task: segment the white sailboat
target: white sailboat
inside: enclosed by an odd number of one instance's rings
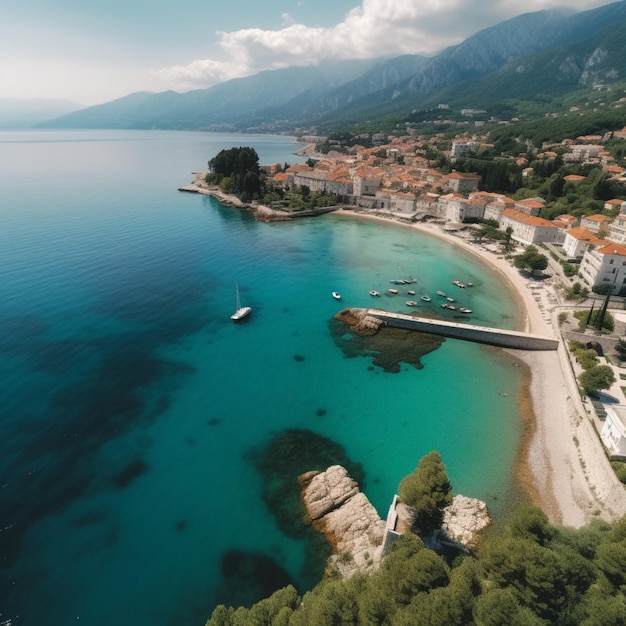
[[[251,313],[252,309],[251,307],[247,306],[242,307],[241,305],[238,285],[236,282],[236,311],[231,316],[231,320],[236,321],[241,320],[246,317]]]

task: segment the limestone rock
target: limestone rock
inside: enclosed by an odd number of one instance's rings
[[[386,323],[383,320],[367,314],[367,309],[350,308],[346,308],[335,315],[335,319],[342,321],[349,325],[352,332],[362,335],[371,335],[376,334],[381,327]]]
[[[340,466],[331,466],[323,473],[308,473],[300,477],[303,501],[309,518],[316,529],[324,534],[332,549],[331,561],[335,566],[345,579],[358,571],[370,571],[378,566],[382,557],[382,545],[385,528],[385,524],[367,498],[359,489],[357,484],[348,474],[347,470]]]
[[[477,499],[460,495],[456,495],[453,500],[453,503],[444,510],[443,530],[445,531],[449,538],[470,548],[475,547],[477,542],[479,531],[488,526],[491,522],[487,509],[487,504]]]

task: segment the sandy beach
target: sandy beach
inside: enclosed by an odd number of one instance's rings
[[[523,365],[526,376],[518,395],[518,402],[525,425],[516,470],[516,478],[535,504],[541,507],[553,523],[579,528],[597,517],[612,522],[626,514],[626,491],[611,468],[593,421],[591,407],[581,399],[565,343],[561,340],[558,351],[509,351]],[[406,223],[389,216],[376,216],[363,212],[345,209],[335,212],[336,216],[391,222],[401,227],[414,229],[441,238],[475,256],[498,272],[519,304],[520,324],[518,330],[561,339],[557,319],[561,303],[557,287],[558,273],[547,271],[553,276],[541,281],[533,280],[515,268],[504,257],[495,243],[479,244],[457,234],[444,231],[439,225],[428,223]],[[193,184],[180,190],[211,194],[225,204],[244,208],[239,200],[208,187],[204,182],[202,173],[197,173]],[[266,207],[254,206],[249,208],[265,216],[274,214],[277,219],[285,215]]]
[[[626,492],[610,466],[592,419],[579,394],[576,380],[569,363],[566,346],[562,340],[558,351],[509,351],[525,365],[526,379],[519,393],[518,401],[525,425],[516,472],[518,481],[534,502],[544,510],[552,522],[573,527],[582,527],[596,517],[611,521],[621,518],[626,512]],[[443,239],[475,256],[498,272],[518,300],[521,316],[521,330],[560,339],[557,320],[560,302],[555,277],[539,282],[527,277],[506,260],[495,244],[482,245],[443,230],[437,225],[425,223],[405,224],[391,218],[378,217],[344,209],[334,214],[375,220],[390,221]]]

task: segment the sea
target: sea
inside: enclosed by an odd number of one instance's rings
[[[495,517],[505,515],[515,490],[514,469],[523,425],[515,399],[523,376],[513,360],[498,350],[449,338],[415,362],[400,358],[396,369],[379,364],[372,350],[351,348],[352,336],[332,318],[343,306],[371,307],[370,289],[381,291],[376,306],[408,313],[403,285],[397,297],[385,295],[392,279],[414,278],[419,311],[442,315],[436,290],[444,290],[474,312],[461,321],[506,328],[516,326],[516,305],[496,273],[454,245],[404,226],[333,214],[273,223],[258,223],[249,212],[221,205],[211,197],[178,191],[223,148],[254,146],[262,164],[301,162],[293,137],[195,132],[30,130],[0,132],[0,619],[3,626],[203,625],[217,604],[248,605],[289,582],[303,593],[318,581],[327,553],[303,523],[293,492],[297,473],[335,462],[347,464],[383,518],[401,480],[433,449],[440,453],[455,492],[485,500]],[[242,323],[234,324],[235,284],[252,314]],[[452,284],[453,279],[474,284],[463,291]],[[431,304],[418,299],[428,292]]]

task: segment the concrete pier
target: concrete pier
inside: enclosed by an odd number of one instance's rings
[[[558,339],[522,332],[510,330],[505,330],[475,325],[438,320],[368,308],[365,310],[367,315],[380,319],[385,322],[387,326],[434,334],[450,338],[459,339],[508,348],[528,350],[557,350],[559,343]]]

